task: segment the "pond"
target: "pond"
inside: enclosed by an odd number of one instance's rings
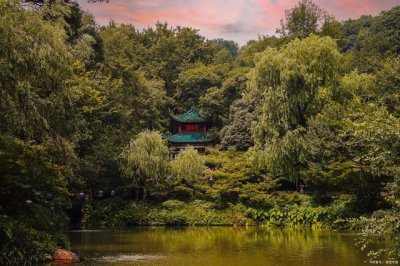
[[[80,265],[182,265],[204,265],[208,266],[217,265],[288,265],[292,266],[299,265],[322,265],[326,266],[335,265],[365,265],[366,254],[359,251],[354,245],[354,233],[340,233],[335,231],[318,229],[312,230],[278,229],[251,227],[188,227],[180,228],[174,227],[170,228],[158,227],[140,227],[134,229],[119,231],[104,231],[96,230],[74,231],[70,233],[71,249],[85,259]]]

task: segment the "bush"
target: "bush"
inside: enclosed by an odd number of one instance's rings
[[[57,244],[61,244],[67,245],[67,241],[65,240],[65,236],[60,236],[55,237],[50,234],[33,229],[22,223],[17,221],[11,221],[7,218],[3,216],[0,222],[0,265],[28,265],[51,260],[54,252],[56,250]],[[57,240],[62,240],[58,243]]]
[[[350,195],[345,194],[338,196],[338,198],[333,200],[333,201],[330,205],[326,206],[326,222],[334,223],[340,221],[344,220],[344,219],[356,216],[357,215],[353,212],[355,200],[356,200],[354,195]]]
[[[250,195],[247,193],[242,193],[244,194],[240,194],[239,197],[240,202],[241,202],[247,206],[257,209],[267,209],[272,207],[269,195],[263,194]]]
[[[231,203],[235,203],[237,202],[239,198],[239,194],[237,190],[238,189],[224,189],[226,190],[222,190],[219,192],[221,200],[225,203],[229,202]]]
[[[163,215],[163,224],[168,225],[188,225],[187,216],[185,212],[185,211],[180,210],[182,211],[176,210],[178,211],[170,212],[164,212]]]
[[[174,198],[178,200],[185,201],[190,201],[193,197],[193,189],[183,186],[177,186],[173,189],[172,194],[173,198]]]
[[[110,227],[117,227],[129,225],[233,225],[260,224],[283,227],[323,225],[330,226],[346,226],[346,218],[357,216],[352,212],[354,201],[354,196],[342,195],[336,198],[331,205],[314,207],[310,195],[295,193],[284,193],[262,194],[258,192],[239,194],[239,202],[233,203],[221,200],[221,196],[218,190],[216,193],[219,200],[214,199],[210,201],[196,200],[186,202],[175,199],[167,200],[160,204],[150,204],[145,202],[125,201],[119,198],[111,198],[86,204],[84,208],[84,217],[89,224],[98,225],[103,221]],[[187,199],[193,190],[182,185],[175,188],[181,197]]]
[[[375,211],[373,214],[368,217],[361,217],[358,219],[353,219],[351,222],[353,227],[360,229],[362,230],[358,235],[358,240],[357,245],[361,247],[362,250],[368,250],[368,256],[374,259],[381,258],[386,258],[396,259],[400,258],[400,209],[397,207],[393,207],[392,209]],[[383,243],[387,244],[378,249],[376,243]]]
[[[311,207],[306,207],[295,205],[287,205],[282,207],[280,206],[276,206],[271,209],[267,211],[251,209],[247,210],[247,216],[258,223],[268,225],[281,227],[285,227],[308,226],[319,225],[323,219],[325,212],[324,208],[320,207],[315,208]]]
[[[236,205],[228,204],[226,208],[222,209],[216,209],[217,205],[211,202],[197,200],[187,203],[177,200],[170,200],[166,201],[160,205],[151,205],[141,202],[122,202],[118,200],[105,200],[97,202],[93,202],[85,206],[84,211],[84,216],[89,224],[97,225],[104,221],[110,227],[117,227],[129,225],[244,225],[252,222],[244,215],[246,208],[241,204]]]
[[[186,204],[184,202],[177,200],[169,200],[164,202],[163,201],[162,206],[165,208],[169,210],[180,209],[184,208]]]
[[[310,196],[305,194],[300,194],[296,192],[292,193],[273,193],[271,196],[270,200],[272,205],[274,206],[278,205],[279,206],[293,205],[304,206],[311,206],[311,204],[312,200]]]

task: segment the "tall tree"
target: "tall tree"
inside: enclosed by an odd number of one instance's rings
[[[191,107],[199,104],[200,97],[206,94],[207,90],[213,87],[220,87],[222,83],[225,68],[221,68],[220,66],[212,66],[214,65],[207,66],[201,63],[198,63],[180,73],[178,78],[175,82],[177,87],[176,93],[174,97],[177,105],[177,109],[181,112],[187,110]]]
[[[199,105],[203,115],[210,118],[215,126],[220,127],[225,124],[228,119],[229,115],[229,109],[232,103],[236,100],[240,98],[246,89],[247,79],[247,75],[250,69],[245,67],[238,67],[233,69],[227,73],[224,79],[221,87],[212,87],[207,90],[204,95],[200,96]]]
[[[331,93],[332,87],[337,79],[341,56],[337,49],[335,41],[329,37],[319,37],[312,35],[303,40],[296,39],[280,50],[269,48],[258,56],[256,66],[250,77],[250,88],[256,93],[263,97],[263,104],[262,115],[255,128],[254,135],[257,149],[264,152],[263,159],[270,170],[276,174],[295,180],[299,178],[299,172],[302,167],[300,159],[302,146],[301,139],[310,118],[316,115],[323,105],[320,99],[322,95]]]
[[[226,149],[230,147],[234,147],[238,151],[246,151],[255,144],[252,137],[252,131],[251,131],[253,123],[255,123],[260,112],[259,108],[260,104],[256,102],[254,98],[249,101],[245,101],[242,99],[238,99],[230,105],[230,110],[229,117],[224,127],[220,130],[221,143],[222,147]]]
[[[282,37],[287,38],[304,38],[313,33],[321,33],[322,35],[329,36],[336,38],[341,34],[340,28],[338,23],[335,18],[327,14],[327,12],[320,7],[311,0],[300,0],[297,5],[293,8],[285,11],[285,18],[281,20],[281,27],[276,30]]]

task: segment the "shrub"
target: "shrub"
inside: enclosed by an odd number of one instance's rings
[[[33,229],[22,223],[17,221],[11,221],[3,216],[0,221],[0,265],[28,265],[51,260],[54,252],[58,244],[62,244],[66,245],[65,237],[60,236],[58,237],[54,237],[50,234]],[[57,243],[57,239],[64,239],[59,243]]]
[[[185,207],[186,204],[184,202],[177,200],[169,200],[164,202],[163,201],[162,206],[165,208],[171,210],[177,209],[181,209]]]
[[[361,247],[362,250],[368,250],[368,256],[374,259],[379,258],[385,258],[398,259],[400,256],[400,209],[397,207],[393,207],[392,209],[375,211],[373,214],[368,217],[362,217],[352,220],[352,226],[361,229],[361,231],[358,235],[358,239],[357,245]],[[386,243],[379,248],[378,249],[376,243],[382,243]]]
[[[249,195],[249,193],[243,193],[239,195],[239,200],[244,204],[250,207],[257,209],[267,209],[272,207],[271,202],[269,195],[259,193],[254,195]]]
[[[311,207],[306,207],[295,205],[287,205],[283,206],[276,206],[271,209],[267,211],[251,209],[247,210],[247,216],[253,220],[260,224],[264,224],[273,226],[284,227],[309,226],[318,225],[322,221],[325,214],[324,208],[320,207],[315,208]]]
[[[87,220],[89,224],[97,225],[101,222],[105,222],[110,227],[130,225],[244,225],[252,222],[244,215],[246,208],[240,204],[235,205],[229,204],[223,209],[217,209],[217,205],[211,202],[201,200],[197,200],[187,203],[177,200],[169,200],[164,202],[160,205],[149,205],[143,202],[135,202],[125,203],[118,200],[103,200],[98,202],[93,202],[85,206],[84,211],[84,216]]]
[[[341,221],[347,218],[356,216],[357,215],[353,212],[355,200],[356,200],[354,195],[350,195],[345,194],[341,195],[336,199],[329,205],[325,207],[326,211],[326,222],[331,223],[335,223],[339,221],[340,220]]]
[[[235,203],[237,202],[239,198],[239,194],[237,190],[238,189],[233,189],[227,188],[229,189],[222,190],[219,192],[221,200],[225,203],[226,202]]]
[[[172,194],[172,195],[175,199],[183,201],[189,201],[192,199],[193,195],[193,190],[190,188],[183,186],[177,186],[173,189]]]

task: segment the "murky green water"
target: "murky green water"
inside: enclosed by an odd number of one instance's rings
[[[70,233],[71,249],[86,260],[81,265],[202,265],[210,266],[215,265],[320,265],[328,266],[332,265],[364,265],[365,255],[354,246],[354,235],[349,233],[343,233],[327,230],[308,230],[251,228],[237,227],[215,227],[159,228],[146,227],[123,231],[76,231]]]

